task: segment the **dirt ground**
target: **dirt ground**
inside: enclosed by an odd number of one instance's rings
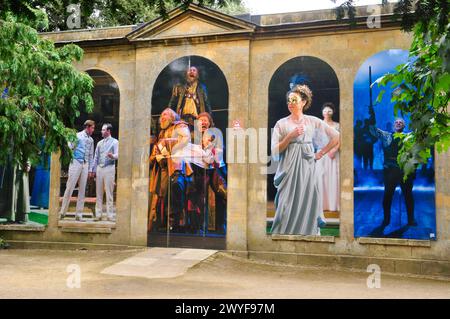
[[[368,289],[366,282],[370,273],[339,271],[316,268],[262,263],[242,259],[219,253],[195,266],[182,276],[170,279],[150,279],[100,274],[103,269],[138,253],[143,250],[113,251],[105,251],[29,250],[11,250],[0,250],[0,298],[192,298],[196,299],[211,298],[450,298],[450,282],[388,275],[381,275],[381,288]],[[69,288],[66,283],[69,275],[66,267],[71,264],[78,264],[81,270],[81,288]]]

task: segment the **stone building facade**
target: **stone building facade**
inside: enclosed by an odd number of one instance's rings
[[[186,11],[178,9],[171,12],[168,20],[157,19],[144,25],[47,33],[41,35],[59,44],[76,43],[85,50],[84,59],[76,65],[79,70],[100,70],[109,74],[117,83],[120,93],[120,154],[117,173],[117,222],[115,228],[80,228],[73,225],[62,227],[58,223],[58,217],[61,167],[56,153],[52,157],[49,217],[48,226],[39,228],[20,226],[0,229],[0,235],[16,246],[118,248],[147,246],[148,186],[149,182],[148,153],[148,137],[150,133],[151,101],[153,86],[161,70],[177,58],[194,55],[209,59],[219,67],[227,80],[229,97],[228,116],[230,128],[234,120],[239,120],[243,127],[267,128],[268,88],[272,75],[283,63],[297,56],[317,57],[331,66],[338,77],[340,92],[341,156],[341,195],[340,236],[271,236],[266,233],[267,178],[259,172],[263,164],[253,163],[228,163],[228,193],[226,250],[234,254],[251,258],[311,265],[344,267],[365,270],[368,264],[378,264],[384,271],[433,276],[450,276],[450,198],[449,153],[436,155],[436,207],[437,241],[397,239],[353,238],[353,82],[359,66],[369,57],[381,51],[394,48],[408,50],[411,42],[411,36],[401,31],[398,24],[391,21],[389,13],[381,15],[381,28],[368,28],[366,16],[357,17],[357,25],[351,29],[347,24],[338,22],[326,11],[320,12],[320,19],[313,13],[299,13],[283,20],[283,15],[259,17],[258,24],[193,5]]]

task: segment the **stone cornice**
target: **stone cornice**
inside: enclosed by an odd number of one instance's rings
[[[380,28],[368,28],[368,17],[356,17],[352,26],[348,19],[340,20],[320,20],[261,26],[196,5],[191,5],[186,11],[180,7],[173,10],[169,13],[169,19],[165,20],[159,18],[138,27],[133,30],[133,26],[112,28],[47,33],[41,34],[46,38],[53,40],[58,45],[74,43],[84,47],[95,47],[125,45],[137,47],[166,46],[242,40],[260,40],[278,38],[303,37],[348,33],[372,32],[396,29],[400,29],[400,21],[393,21],[393,14],[381,14],[380,19]],[[190,30],[190,34],[182,34],[179,29],[183,30],[183,23],[191,24],[198,20],[207,30]],[[173,28],[178,28],[175,33]]]

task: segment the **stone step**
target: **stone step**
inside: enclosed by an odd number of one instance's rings
[[[96,199],[95,197],[86,197],[84,203],[84,208],[83,213],[92,213],[95,211]],[[77,197],[71,197],[69,203],[69,209],[76,209]],[[59,200],[60,204],[62,203],[63,197],[60,197]]]
[[[339,219],[340,215],[340,212],[336,211],[324,211],[324,215],[326,219]]]
[[[150,248],[145,251],[123,260],[102,270],[102,274],[121,276],[140,277],[150,279],[165,279],[178,277],[183,275],[191,268],[217,253],[216,250],[193,249],[177,248]]]
[[[329,226],[336,226],[340,225],[340,219],[338,218],[325,218],[326,225]]]
[[[27,224],[1,224],[0,226],[0,230],[19,231],[28,231],[33,232],[40,231],[42,232],[46,230],[46,226],[38,223],[30,222],[25,223]]]
[[[62,232],[69,233],[87,233],[104,234],[108,234],[112,233],[112,229],[110,228],[102,228],[94,227],[96,228],[88,227],[65,227],[61,229]]]
[[[94,213],[92,212],[83,212],[82,216],[84,217],[82,218],[92,218],[94,217]],[[76,214],[75,212],[67,212],[65,216],[67,217],[65,218],[75,218]]]
[[[81,221],[71,220],[63,219],[65,220],[59,220],[58,223],[58,227],[65,228],[108,228],[112,229],[116,228],[116,224],[115,222],[107,221],[95,221],[91,219],[86,219],[85,221]]]

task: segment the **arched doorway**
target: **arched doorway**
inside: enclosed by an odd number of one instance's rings
[[[113,127],[112,136],[118,139],[119,137],[119,123],[120,101],[120,91],[117,83],[111,75],[104,71],[94,69],[86,71],[94,80],[94,87],[92,92],[92,96],[94,101],[94,107],[92,113],[80,112],[80,117],[77,118],[75,122],[76,128],[81,127],[85,120],[90,119],[95,121],[97,125],[93,135],[94,143],[97,144],[101,139],[101,125],[105,123],[111,123]]]
[[[152,134],[151,154],[155,154],[161,150],[156,148],[162,139],[159,121],[162,112],[169,107],[181,115],[187,102],[190,97],[199,110],[193,118],[210,109],[210,115],[214,124],[211,129],[215,130],[213,143],[215,155],[219,149],[221,156],[214,158],[214,163],[202,166],[188,159],[183,160],[194,172],[180,171],[180,185],[174,185],[170,182],[161,182],[161,174],[166,174],[163,167],[166,159],[160,161],[150,160],[150,188],[148,238],[149,246],[190,247],[224,249],[226,232],[226,188],[227,182],[225,158],[226,130],[228,123],[228,85],[224,74],[215,63],[201,56],[184,56],[168,64],[159,74],[154,84],[151,103],[152,111],[151,136]],[[198,81],[191,85],[187,84],[186,71],[193,67],[198,71]],[[195,139],[190,139],[189,147],[196,144]],[[187,125],[192,135],[194,125]],[[205,150],[205,145],[197,145]],[[166,184],[167,189],[163,189]]]
[[[80,111],[80,116],[76,119],[74,127],[78,132],[84,130],[83,125],[87,119],[95,121],[95,129],[92,135],[94,142],[94,149],[102,139],[102,135],[101,131],[104,124],[112,124],[111,136],[117,139],[119,138],[120,93],[118,85],[111,75],[104,71],[96,69],[85,71],[94,79],[94,87],[92,93],[94,103],[94,107],[91,113],[87,113],[84,111]],[[95,178],[88,178],[86,184],[84,207],[82,217],[85,223],[92,224],[92,226],[105,222],[105,216],[104,216],[98,221],[94,221],[95,214],[96,192],[96,182]],[[76,204],[78,196],[79,185],[77,184],[70,198],[70,202],[66,216],[60,223],[72,222],[75,217]],[[63,198],[67,185],[69,175],[68,166],[63,166],[61,170],[60,187],[60,205],[63,201]],[[116,181],[113,192],[114,204],[114,217],[111,223],[115,223]],[[117,160],[115,166],[115,181],[117,178]],[[105,206],[103,205],[103,210],[105,215]]]
[[[357,73],[354,82],[354,237],[400,238],[407,239],[436,240],[436,224],[434,155],[427,164],[419,166],[413,175],[404,182],[397,161],[398,145],[393,134],[396,130],[397,121],[400,117],[404,122],[404,133],[410,132],[408,114],[395,114],[394,105],[391,101],[391,96],[398,93],[398,89],[389,82],[384,88],[375,81],[386,74],[395,72],[398,66],[407,62],[409,58],[409,51],[398,49],[391,49],[376,53],[370,57],[362,64]],[[382,90],[386,90],[381,100],[376,99]]]
[[[268,127],[273,129],[277,121],[289,115],[286,100],[286,93],[296,85],[305,84],[311,89],[313,95],[311,107],[304,113],[323,119],[322,110],[327,103],[331,103],[334,110],[333,121],[339,123],[339,84],[337,76],[331,66],[319,58],[308,56],[299,56],[291,59],[282,64],[274,73],[269,83],[268,102]],[[339,225],[340,209],[339,200],[340,196],[339,181],[339,158],[338,153],[332,161],[332,169],[322,162],[329,159],[321,159],[321,164],[324,168],[319,179],[322,184],[323,202],[323,213],[322,218],[325,224],[321,222],[320,235],[339,236]],[[276,211],[274,200],[277,191],[274,185],[275,170],[271,170],[267,177],[267,231],[270,235]],[[324,140],[322,135],[315,131],[313,140],[316,153],[321,148]],[[272,132],[268,131],[268,149],[271,150],[271,140]],[[325,177],[332,176],[332,180]]]

